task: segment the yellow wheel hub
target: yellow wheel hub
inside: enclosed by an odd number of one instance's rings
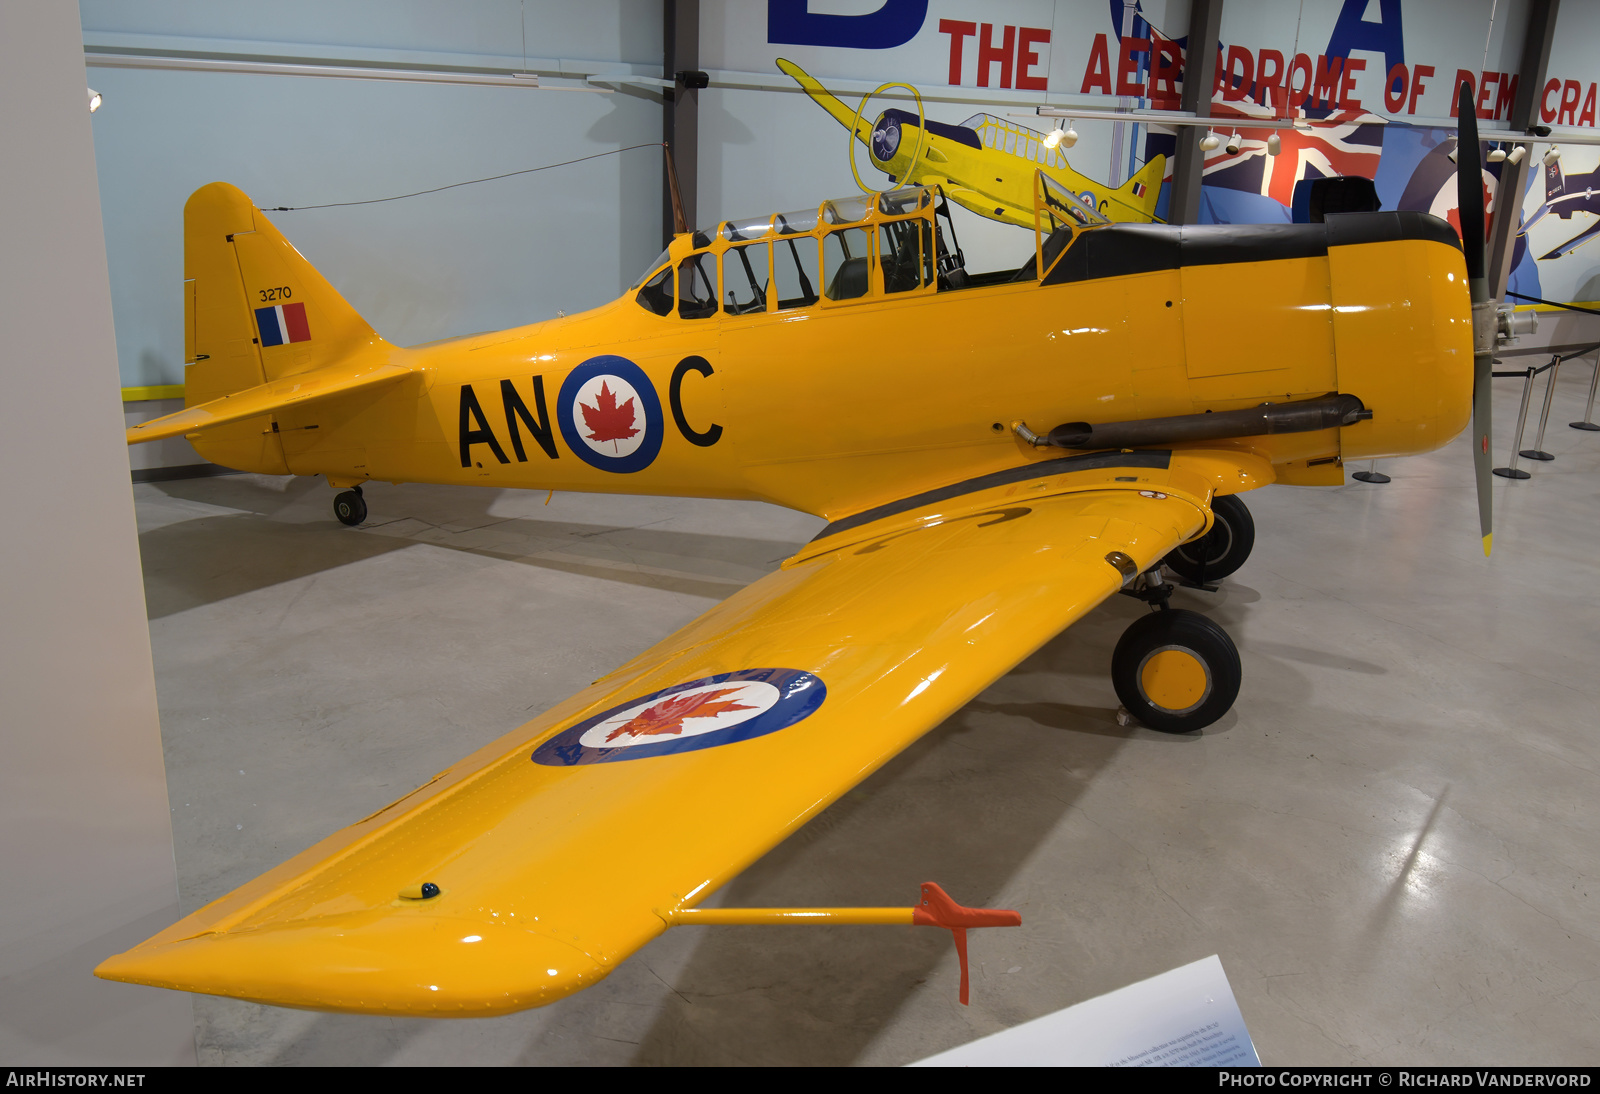
[[[1155,707],[1174,713],[1184,713],[1199,706],[1210,691],[1210,678],[1206,664],[1191,651],[1176,647],[1166,647],[1151,654],[1140,667],[1139,684],[1144,697]]]

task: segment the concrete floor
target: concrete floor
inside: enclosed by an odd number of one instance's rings
[[[1580,416],[1588,369],[1561,381],[1546,447],[1559,457],[1522,483],[1496,482],[1496,556],[1481,558],[1465,438],[1436,455],[1385,464],[1393,484],[1322,489],[1274,487],[1246,496],[1259,526],[1254,558],[1216,595],[1180,592],[1178,602],[1222,621],[1241,647],[1245,681],[1236,709],[1201,735],[1180,738],[1115,724],[1110,648],[1142,606],[1114,597],[749,870],[722,894],[727,904],[907,904],[930,878],[964,902],[1020,908],[1025,927],[974,935],[973,1006],[957,1005],[955,955],[943,932],[898,929],[679,928],[648,946],[597,987],[544,1009],[498,1019],[439,1021],[320,1015],[196,996],[199,1059],[214,1064],[902,1064],[1218,952],[1266,1064],[1594,1064],[1600,1061],[1600,817],[1600,438],[1563,425]],[[400,794],[577,689],[774,566],[821,526],[818,520],[752,504],[485,491],[414,486],[368,488],[372,522],[356,531],[335,523],[322,481],[241,476],[136,486],[184,912],[194,909]],[[1515,384],[1504,386],[1500,422],[1515,414]]]

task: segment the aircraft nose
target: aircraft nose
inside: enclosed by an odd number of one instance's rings
[[[874,160],[881,164],[889,162],[897,151],[901,140],[901,128],[897,120],[887,112],[880,114],[873,128],[870,150]]]
[[[391,917],[355,912],[282,925],[204,934],[175,942],[142,946],[104,961],[94,972],[101,978],[195,992],[230,996],[273,1005],[359,1013],[404,1014],[437,1017],[498,1015],[548,1003],[601,980],[611,969],[576,944],[548,933],[463,917]]]

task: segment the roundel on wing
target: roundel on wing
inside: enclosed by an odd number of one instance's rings
[[[557,400],[557,420],[568,449],[593,467],[613,473],[633,473],[648,467],[660,452],[663,436],[663,415],[661,403],[646,373],[634,363],[617,355],[600,355],[581,363],[564,379]]]
[[[647,758],[720,746],[759,737],[791,726],[815,713],[827,695],[820,677],[795,669],[765,668],[724,673],[676,685],[633,698],[563,730],[540,745],[531,756],[535,763],[550,766],[565,766]]]

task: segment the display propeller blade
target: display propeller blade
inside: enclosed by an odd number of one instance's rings
[[[1486,221],[1480,147],[1472,84],[1463,80],[1458,91],[1457,178],[1458,215],[1470,294],[1474,349],[1474,379],[1471,429],[1481,536],[1486,557],[1492,546],[1492,463],[1490,451],[1492,360],[1495,333],[1494,310],[1487,285]]]

